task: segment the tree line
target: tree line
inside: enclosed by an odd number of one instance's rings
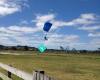
[[[35,51],[38,49],[34,47],[24,46],[19,45],[17,46],[8,46],[0,45],[0,50],[19,50],[30,51],[28,50],[33,51],[31,50]]]
[[[93,51],[89,50],[77,50],[74,48],[70,50],[69,48],[65,48],[61,46],[60,45],[59,49],[48,49],[44,52],[48,52],[55,53],[53,52],[58,53],[84,53],[82,54],[86,53],[84,54],[89,53],[100,53],[100,48],[99,48],[96,50],[91,50]],[[19,45],[15,46],[8,46],[0,45],[0,51],[7,50],[20,51],[38,51],[38,49],[36,47],[24,46]]]

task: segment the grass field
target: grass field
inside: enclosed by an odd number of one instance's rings
[[[85,55],[79,54],[47,54],[39,55],[35,54],[31,55],[6,55],[8,54],[4,55],[3,54],[1,55],[0,56],[0,62],[13,65],[15,67],[19,69],[23,70],[27,72],[32,73],[34,69],[35,70],[41,69],[43,70],[49,75],[53,77],[58,80],[100,80],[100,55],[94,54],[96,55],[90,54],[92,55],[88,55],[84,54]],[[0,69],[1,72],[3,70],[1,69]]]

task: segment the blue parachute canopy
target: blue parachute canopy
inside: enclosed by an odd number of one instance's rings
[[[52,25],[52,23],[48,22],[47,21],[44,25],[43,30],[47,32],[49,31]]]

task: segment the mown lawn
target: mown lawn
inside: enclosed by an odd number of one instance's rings
[[[100,55],[94,54],[96,55],[90,54],[92,55],[88,55],[84,54],[85,55],[79,54],[59,54],[61,55],[57,54],[44,54],[42,55],[34,54],[32,55],[0,55],[0,62],[7,64],[10,64],[17,68],[25,71],[31,73],[36,70],[40,69],[43,70],[49,75],[53,77],[58,80],[100,80]],[[0,71],[3,71],[1,68]]]

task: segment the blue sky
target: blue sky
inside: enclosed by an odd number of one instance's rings
[[[59,49],[59,46],[63,46],[65,48],[69,46],[70,49],[74,48],[79,49],[86,49],[93,50],[98,48],[99,46],[100,48],[100,4],[100,0],[13,0],[0,0],[0,44],[3,45],[25,45],[37,47],[40,45],[38,44],[44,43],[47,47],[48,48],[55,48]],[[43,39],[44,35],[43,26],[46,21],[50,21],[53,25],[51,29],[48,34],[48,41],[44,41]]]

